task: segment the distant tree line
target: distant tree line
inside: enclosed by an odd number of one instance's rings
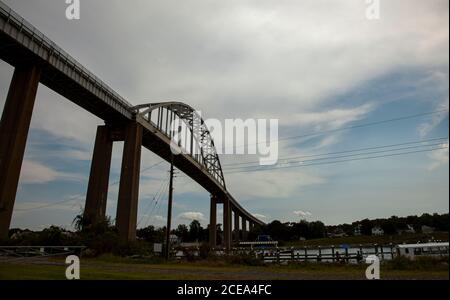
[[[423,226],[432,227],[434,230],[448,232],[449,228],[449,213],[445,214],[424,214],[420,216],[415,216],[401,217],[393,216],[389,218],[381,219],[366,219],[354,222],[350,224],[331,225],[327,226],[320,221],[310,222],[303,220],[299,222],[290,222],[282,223],[277,220],[263,226],[256,226],[254,230],[250,233],[249,238],[253,239],[262,234],[269,234],[274,240],[287,241],[299,240],[300,238],[309,239],[313,239],[326,237],[329,232],[342,232],[349,236],[355,235],[355,229],[359,228],[359,234],[368,236],[372,235],[372,228],[376,227],[380,227],[386,235],[393,235],[403,231],[408,230],[412,227],[416,233],[420,233]]]
[[[401,217],[393,216],[389,218],[379,219],[374,219],[372,220],[366,219],[348,224],[343,224],[335,226],[327,226],[327,230],[330,231],[340,229],[348,235],[352,235],[356,227],[359,226],[362,235],[372,235],[371,231],[373,227],[379,227],[388,235],[393,235],[398,233],[399,231],[408,230],[410,225],[414,230],[415,232],[420,233],[423,226],[433,227],[436,231],[443,231],[447,232],[449,229],[449,214],[430,214],[426,213],[419,216],[413,216]]]
[[[437,231],[449,232],[449,213],[445,214],[425,214],[418,216],[399,217],[395,216],[385,219],[366,219],[347,224],[333,225],[327,226],[321,221],[308,222],[304,220],[297,222],[287,222],[283,223],[277,220],[261,226],[257,225],[248,233],[249,240],[254,240],[260,235],[269,235],[273,240],[284,241],[292,241],[302,239],[310,239],[325,238],[329,232],[341,232],[347,235],[354,235],[356,227],[361,235],[371,235],[373,227],[380,227],[388,235],[393,235],[412,227],[416,233],[420,233],[423,225],[430,227]],[[56,226],[52,226],[41,231],[35,232],[25,229],[11,229],[9,233],[10,239],[6,244],[25,245],[87,245],[97,249],[99,253],[111,251],[118,243],[119,239],[117,230],[109,218],[102,222],[95,225],[90,225],[80,216],[75,217],[74,224],[77,232],[68,231]],[[206,242],[209,238],[209,227],[203,227],[199,221],[194,220],[188,225],[180,224],[170,232],[183,242]],[[151,243],[164,243],[166,228],[151,225],[137,230],[137,237],[139,241]],[[221,224],[217,224],[217,241],[219,245],[223,237]],[[125,246],[125,252],[128,246],[121,245],[120,252]]]
[[[180,224],[176,229],[171,230],[171,234],[177,236],[181,241],[186,242],[198,242],[207,241],[209,237],[209,228],[203,228],[200,222],[194,219],[188,226],[184,224]],[[143,228],[137,230],[137,238],[150,242],[157,242],[162,243],[165,239],[166,227],[155,228],[153,225]],[[219,231],[221,232],[219,225]]]

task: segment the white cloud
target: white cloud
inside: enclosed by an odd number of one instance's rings
[[[293,211],[293,212],[296,216],[303,217],[309,217],[313,215],[311,213],[307,211],[297,210],[298,211]]]
[[[199,212],[184,212],[180,214],[179,214],[177,218],[181,220],[193,221],[194,220],[201,221],[205,221],[206,220],[203,213]]]
[[[152,225],[156,226],[157,227],[162,227],[167,225],[167,218],[160,215],[156,215],[154,216],[150,216],[150,218],[149,219],[147,215],[145,226]],[[144,226],[144,224],[141,224],[139,225]]]
[[[334,133],[336,134],[331,134],[324,137],[323,138],[320,142],[315,148],[318,149],[324,148],[337,144],[340,140],[342,134],[340,133]]]
[[[429,171],[430,170],[434,170],[444,165],[448,165],[449,161],[449,145],[448,140],[446,143],[442,144],[442,149],[437,150],[433,151],[428,154],[428,157],[434,161],[428,166]]]
[[[349,123],[359,120],[363,119],[369,112],[373,110],[374,106],[373,104],[364,104],[357,107],[346,109],[341,109],[323,110],[319,112],[305,112],[294,114],[287,119],[282,120],[288,124],[304,126],[311,125],[317,130],[331,130],[340,128]]]
[[[135,104],[166,99],[181,99],[215,117],[251,117],[270,114],[283,120],[296,121],[289,116],[320,110],[335,102],[336,97],[370,80],[405,67],[426,67],[448,64],[448,2],[439,0],[429,1],[393,0],[383,3],[382,19],[372,23],[365,18],[366,3],[362,1],[337,0],[332,2],[319,0],[279,2],[271,1],[244,2],[231,0],[213,4],[203,1],[151,1],[137,0],[126,6],[127,12],[133,16],[133,23],[120,17],[125,9],[122,3],[108,4],[104,1],[89,2],[82,20],[75,27],[60,16],[60,9],[49,0],[38,4],[7,1],[81,61]],[[69,109],[54,116],[58,119],[47,118],[41,126],[53,130],[59,129],[51,124],[65,122],[67,127],[63,134],[81,136],[76,130],[81,122],[71,122],[84,115]],[[87,48],[68,36],[81,36],[92,46]],[[55,17],[42,18],[42,6],[47,15]],[[97,18],[100,11],[103,17]]]
[[[34,213],[38,210],[55,210],[62,211],[79,212],[82,205],[84,205],[84,196],[77,195],[73,196],[66,196],[62,201],[56,202],[45,201],[35,202],[17,202],[14,207],[14,212],[16,215]]]
[[[322,177],[311,172],[304,171],[297,168],[286,168],[286,169],[262,171],[255,172],[237,173],[227,176],[227,186],[231,188],[232,194],[240,199],[252,197],[275,198],[280,198],[291,197],[299,192],[302,188],[306,186],[322,184],[326,182],[326,178]]]
[[[259,219],[266,219],[267,217],[267,216],[260,214],[256,213],[252,213],[253,216]]]
[[[79,174],[62,172],[57,171],[38,162],[33,161],[25,159],[22,166],[20,178],[20,183],[31,184],[42,184],[46,183],[60,180],[69,181],[80,181],[84,179],[84,176]]]
[[[24,160],[23,163],[21,173],[21,182],[26,183],[45,183],[49,182],[54,181],[58,178],[58,172],[54,170],[39,163],[27,160]]]
[[[449,99],[448,97],[444,99],[435,107],[436,112],[437,111],[444,111],[433,115],[430,121],[429,122],[425,122],[419,125],[418,130],[419,134],[421,138],[425,137],[437,126],[446,118],[448,117],[449,111],[448,113],[449,105]]]

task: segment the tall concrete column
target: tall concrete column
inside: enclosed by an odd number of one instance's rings
[[[210,209],[210,213],[209,240],[210,246],[211,248],[215,248],[217,244],[216,240],[217,232],[217,200],[215,196],[211,196]]]
[[[224,226],[223,230],[224,234],[224,246],[227,252],[231,249],[231,204],[229,199],[225,198],[223,201],[223,222]]]
[[[234,210],[234,225],[235,239],[236,243],[238,243],[240,239],[240,225],[239,223],[240,219],[239,212],[236,210]]]
[[[116,220],[116,225],[118,228],[120,237],[124,240],[131,241],[136,240],[137,213],[138,205],[139,183],[142,137],[143,129],[140,124],[134,122],[128,124],[125,129],[125,139],[123,153],[119,191]]]
[[[41,71],[39,67],[33,65],[29,66],[19,66],[15,69],[9,89],[0,124],[0,239],[4,239],[8,237],[8,233],[12,216],[13,210],[24,153],[37,91],[39,83]]]
[[[108,126],[98,126],[92,160],[85,207],[84,216],[90,224],[95,224],[104,219],[106,210],[111,161],[113,142],[110,137],[110,131]]]
[[[245,217],[246,216],[242,216],[242,237],[243,241],[247,241],[248,234],[247,229],[247,221]]]

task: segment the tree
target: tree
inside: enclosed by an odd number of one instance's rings
[[[288,224],[284,224],[277,220],[275,220],[267,225],[267,234],[269,234],[273,240],[288,240],[289,238],[289,231]]]
[[[184,224],[179,224],[177,228],[178,229],[173,230],[173,233],[177,235],[183,241],[188,241],[189,239],[189,231],[188,227]]]
[[[292,228],[293,236],[296,236],[298,240],[301,237],[305,238],[309,238],[309,233],[308,222],[304,220],[299,221],[301,222],[295,223],[293,224]]]
[[[202,236],[202,233],[203,229],[199,221],[198,220],[194,220],[190,223],[189,228],[189,232],[190,240],[193,241],[197,241],[201,240]]]
[[[364,235],[370,235],[372,234],[371,231],[374,226],[373,222],[368,219],[365,219],[360,222],[361,226],[361,234]]]
[[[154,226],[152,225],[151,225],[144,228],[138,229],[136,233],[137,237],[145,240],[146,241],[154,243],[156,240],[157,233]]]
[[[325,237],[326,233],[326,228],[324,223],[320,221],[317,221],[309,223],[308,230],[309,228],[309,237],[307,238],[321,238]]]

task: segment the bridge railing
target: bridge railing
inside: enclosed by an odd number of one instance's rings
[[[195,160],[201,167],[205,169],[212,178],[221,186],[226,190],[225,182],[219,159],[215,147],[214,142],[205,123],[193,108],[181,102],[168,101],[164,102],[144,104],[134,107],[136,113],[145,121],[149,123],[169,139],[173,138],[174,131],[178,133],[179,140],[178,145],[181,149],[182,153],[187,154]],[[184,130],[179,129],[184,126]]]
[[[22,33],[27,35],[30,39],[39,43],[41,48],[46,48],[48,52],[62,60],[69,66],[106,93],[124,106],[127,110],[131,109],[132,105],[100,79],[82,65],[75,59],[52,41],[26,20],[1,1],[0,2],[0,16],[5,19],[5,24],[10,24],[17,28]],[[5,28],[1,29],[5,31]]]

